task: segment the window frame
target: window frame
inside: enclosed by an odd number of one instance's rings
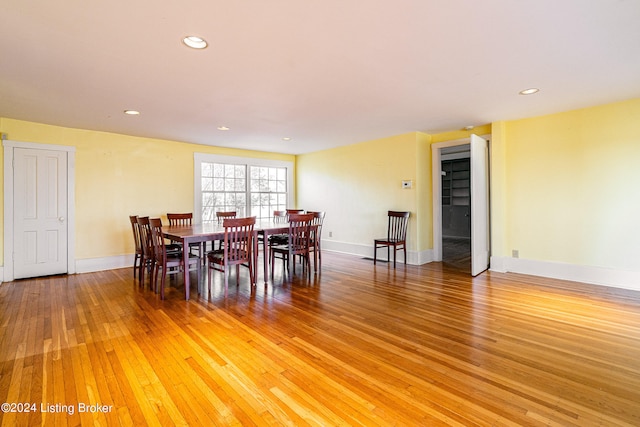
[[[247,170],[247,182],[246,191],[247,211],[249,216],[254,216],[251,210],[250,172],[249,167],[253,166],[264,167],[275,167],[286,168],[287,172],[287,206],[293,206],[294,194],[294,188],[293,175],[294,163],[289,161],[225,155],[201,153],[194,153],[194,223],[198,224],[202,224],[202,163],[216,163],[240,165],[246,166]]]

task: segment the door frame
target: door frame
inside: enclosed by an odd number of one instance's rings
[[[432,203],[433,209],[432,213],[433,221],[433,261],[437,262],[441,262],[443,258],[442,225],[442,162],[441,149],[456,146],[466,145],[470,144],[471,136],[460,139],[431,144],[432,152]],[[477,135],[482,138],[490,142],[490,135]]]
[[[3,140],[4,170],[4,244],[3,248],[4,262],[2,276],[4,282],[14,281],[13,254],[14,248],[14,169],[13,165],[14,149],[18,148],[66,152],[67,164],[67,219],[68,223],[67,230],[67,274],[76,274],[75,260],[75,147],[59,145]]]

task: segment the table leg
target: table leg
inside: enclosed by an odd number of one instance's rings
[[[185,299],[189,301],[190,293],[190,281],[189,258],[189,242],[185,239],[183,239],[183,267],[184,277],[185,295]]]
[[[269,260],[269,255],[270,257],[269,251],[268,238],[269,236],[267,232],[263,232],[263,257],[264,277],[265,285],[268,284],[268,280],[269,274],[268,270]]]
[[[252,272],[251,283],[253,285],[257,285],[257,271],[258,265],[257,267],[258,257],[258,236],[256,232],[254,231],[252,238],[253,243],[252,247],[253,253],[252,259],[253,265],[251,271]]]

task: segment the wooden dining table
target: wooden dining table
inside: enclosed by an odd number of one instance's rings
[[[224,228],[221,224],[213,223],[206,223],[204,224],[196,224],[188,226],[171,226],[163,227],[163,231],[164,237],[170,240],[182,243],[183,248],[188,248],[190,244],[195,243],[203,244],[209,241],[224,240]],[[274,223],[272,219],[257,220],[254,229],[253,250],[254,266],[257,266],[258,250],[258,243],[257,234],[263,235],[264,276],[265,284],[268,284],[269,270],[269,248],[268,241],[270,235],[279,234],[285,234],[289,232],[289,224],[285,222],[281,223]],[[190,293],[190,279],[189,270],[185,268],[184,273],[185,299],[189,301]],[[183,251],[185,265],[188,265],[189,254],[188,249]],[[252,281],[256,283],[257,273],[254,267],[254,272],[255,276]]]

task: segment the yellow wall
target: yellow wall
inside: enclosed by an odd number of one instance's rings
[[[298,207],[310,210],[323,210],[327,212],[323,230],[323,239],[363,246],[372,247],[374,238],[386,235],[387,218],[386,211],[391,210],[412,211],[409,227],[408,250],[420,250],[417,245],[427,245],[431,238],[431,230],[420,226],[423,216],[430,218],[430,176],[424,173],[423,163],[430,162],[430,154],[427,148],[429,140],[429,135],[414,132],[396,136],[298,156],[297,161]],[[402,180],[413,180],[412,189],[402,189]]]
[[[499,247],[494,246],[494,256],[510,256],[512,250],[517,249],[521,258],[634,271],[640,270],[640,162],[640,98],[628,101],[545,116],[501,123],[493,141],[502,151],[503,160],[500,185],[504,197],[499,204],[503,210],[503,223],[493,223],[498,227]]]
[[[492,124],[485,124],[487,125],[477,126],[470,130],[460,130],[445,132],[438,133],[432,135],[431,140],[432,143],[436,143],[457,140],[466,138],[470,138],[470,134],[475,134],[479,136],[490,135],[492,131]]]
[[[133,242],[128,216],[133,214],[155,216],[165,216],[167,212],[176,211],[192,212],[194,207],[194,177],[193,168],[195,152],[273,159],[294,162],[296,156],[221,148],[93,131],[73,129],[3,118],[0,121],[0,132],[6,134],[9,140],[71,146],[76,147],[75,197],[76,201],[76,259],[98,258],[133,253]]]
[[[430,135],[418,132],[370,141],[339,148],[298,156],[298,200],[301,207],[311,209],[322,209],[327,211],[323,239],[371,247],[373,238],[386,235],[386,210],[408,210],[412,212],[408,238],[408,249],[420,253],[433,248],[433,227],[431,147],[432,143],[468,138],[471,133],[491,134],[491,125],[485,125],[470,131],[454,131]],[[401,180],[413,179],[413,189],[404,191],[400,186]],[[338,219],[358,215],[359,221],[344,222]],[[330,230],[334,236],[327,236]]]
[[[298,156],[291,156],[227,149],[51,126],[0,118],[0,130],[13,140],[76,146],[76,253],[78,259],[105,257],[133,252],[127,216],[133,213],[158,217],[172,210],[193,211],[193,152],[202,152],[293,161],[296,166],[296,207],[327,211],[323,239],[371,249],[373,238],[386,232],[386,211],[391,209],[412,211],[409,232],[409,251],[421,253],[433,248],[430,144],[467,137],[469,132],[458,131],[431,135],[415,132]],[[640,98],[628,101],[522,120],[498,122],[472,130],[479,134],[491,133],[491,240],[493,257],[508,258],[515,249],[522,259],[632,271],[640,270],[640,189]],[[407,191],[401,188],[401,180],[413,180],[413,188]]]

